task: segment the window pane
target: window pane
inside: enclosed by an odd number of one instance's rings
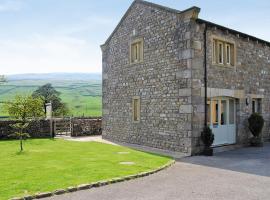
[[[257,112],[261,114],[262,110],[261,105],[261,99],[258,99],[257,102]]]
[[[211,116],[210,109],[210,101],[208,101],[207,104],[207,124],[210,125],[210,114]]]
[[[230,62],[231,58],[231,51],[230,46],[228,43],[226,46],[226,56],[227,60],[226,58],[227,64],[231,64],[231,60]]]
[[[216,101],[215,99],[212,103],[212,124],[214,125],[218,125],[218,119],[219,107],[217,99]]]
[[[223,125],[227,124],[227,101],[226,100],[222,100],[221,103],[221,125]]]
[[[256,101],[254,100],[252,100],[252,113],[255,113],[256,111]]]
[[[218,56],[219,60],[219,64],[223,64],[223,44],[221,43],[219,43],[218,47],[219,45],[219,55]]]
[[[229,123],[231,124],[235,124],[235,105],[234,100],[229,100]]]

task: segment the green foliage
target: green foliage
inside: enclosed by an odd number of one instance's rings
[[[259,114],[257,113],[253,113],[248,119],[249,125],[249,129],[255,138],[259,137],[262,131],[264,125],[264,121],[263,117]]]
[[[40,98],[33,98],[32,96],[28,95],[25,96],[21,95],[16,95],[13,101],[10,101],[5,104],[5,108],[11,117],[18,120],[22,121],[25,123],[27,119],[32,118],[36,118],[44,116],[43,107],[43,100]]]
[[[46,103],[50,103],[51,101],[52,105],[53,115],[56,116],[63,116],[67,115],[69,111],[67,105],[68,104],[64,104],[61,99],[60,96],[61,93],[56,90],[50,83],[44,85],[39,87],[38,89],[33,92],[32,96],[35,97],[41,97],[44,101]]]
[[[212,132],[211,128],[207,126],[208,127],[204,127],[203,131],[201,133],[201,138],[206,148],[207,146],[208,148],[211,147],[212,143],[213,145],[214,139],[214,134]]]
[[[21,122],[22,123],[18,122],[20,123],[12,124],[11,126],[15,131],[14,133],[9,135],[9,137],[16,138],[20,140],[20,151],[23,151],[23,145],[22,140],[27,140],[25,139],[30,138],[30,135],[27,133],[23,132],[29,125],[29,123]]]
[[[50,81],[55,89],[61,93],[60,96],[63,102],[67,104],[69,109],[69,115],[76,116],[101,116],[101,106],[102,108],[101,99],[101,82],[92,80],[87,81],[85,80],[80,81],[76,80],[56,80],[52,79]],[[10,81],[1,85],[0,90],[0,97],[1,95],[0,104],[0,116],[8,116],[8,114],[3,108],[4,102],[14,99],[15,94],[21,94],[23,95],[28,94],[32,94],[38,87],[43,85],[47,83],[47,80],[10,80]]]
[[[20,121],[20,122],[13,125],[14,130],[15,128],[15,133],[12,135],[14,136],[20,140],[20,150],[23,151],[23,145],[22,140],[27,138],[28,136],[30,137],[28,133],[23,132],[29,124],[28,125],[27,120],[31,120],[35,119],[44,115],[43,108],[43,100],[40,98],[34,98],[31,96],[25,96],[17,95],[14,100],[9,102],[5,104],[5,106],[10,116],[15,119]]]
[[[33,194],[40,192],[54,191],[60,188],[66,188],[70,186],[75,186],[80,184],[93,182],[125,176],[156,169],[171,160],[170,158],[155,155],[131,149],[125,147],[99,143],[95,142],[75,142],[62,140],[38,139],[31,139],[24,142],[27,149],[21,153],[15,154],[14,149],[17,145],[16,141],[0,141],[0,156],[1,160],[0,167],[1,176],[0,181],[0,200],[6,200],[16,196],[24,196],[28,194]],[[134,165],[120,165],[119,162],[127,161],[134,162]],[[130,152],[127,154],[120,154],[117,152]]]

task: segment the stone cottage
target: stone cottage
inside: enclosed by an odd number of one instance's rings
[[[270,43],[250,35],[198,18],[200,8],[194,7],[181,11],[140,0],[135,0],[111,35],[101,47],[103,56],[103,138],[124,143],[133,144],[192,155],[199,153],[203,145],[200,138],[202,129],[206,124],[211,127],[215,135],[214,147],[226,145],[245,145],[251,135],[247,127],[247,119],[253,111],[261,113],[266,121],[263,135],[265,140],[269,138],[270,105]]]

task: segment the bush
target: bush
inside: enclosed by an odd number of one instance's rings
[[[213,144],[214,140],[214,134],[213,134],[211,129],[209,128],[211,127],[206,126],[208,127],[204,127],[203,132],[202,130],[201,137],[203,142],[205,146],[209,148]]]
[[[257,113],[253,113],[248,119],[249,125],[249,129],[253,135],[254,137],[258,137],[260,136],[264,125],[264,121],[263,117],[259,114]]]

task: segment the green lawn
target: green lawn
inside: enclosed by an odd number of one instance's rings
[[[95,142],[76,142],[60,140],[40,139],[34,139],[25,141],[25,151],[22,153],[18,153],[19,145],[18,141],[0,141],[0,170],[1,174],[0,183],[0,200],[5,200],[15,196],[22,196],[39,192],[53,191],[57,189],[65,188],[71,186],[103,180],[121,176],[130,175],[156,168],[167,163],[171,159],[169,158],[133,150],[125,147],[104,144]],[[134,165],[122,165],[118,162],[134,162]],[[119,152],[130,152],[127,154],[119,154]]]

